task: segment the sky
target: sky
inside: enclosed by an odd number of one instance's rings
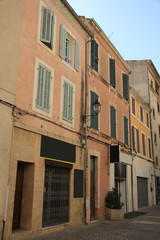
[[[159,73],[160,75],[160,0],[95,0],[67,0],[72,7],[78,15],[83,16],[87,18],[94,18],[121,55],[125,60],[138,60],[151,59],[154,65]]]

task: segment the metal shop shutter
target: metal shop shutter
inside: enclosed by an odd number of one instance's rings
[[[138,208],[140,208],[148,206],[148,187],[147,178],[145,178],[137,177],[137,190],[138,204]]]
[[[69,172],[70,170],[66,168],[57,167],[45,165],[45,174],[44,189],[43,210],[43,215],[42,228],[56,225],[66,223],[69,221]]]

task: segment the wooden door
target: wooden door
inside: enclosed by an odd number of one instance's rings
[[[20,224],[21,210],[22,197],[23,183],[24,166],[24,164],[20,162],[18,162],[17,171],[16,187],[15,191],[15,195],[14,208],[13,219],[12,230],[15,230],[20,228]]]

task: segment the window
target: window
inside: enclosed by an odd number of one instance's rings
[[[128,99],[128,75],[124,74],[122,75],[123,77],[123,96],[127,101]]]
[[[140,104],[140,119],[143,123],[143,108]]]
[[[146,114],[146,124],[148,128],[150,127],[149,122],[149,115],[147,111]]]
[[[153,90],[153,81],[151,79],[151,87]]]
[[[139,130],[133,126],[132,127],[132,146],[133,150],[139,153],[140,152],[139,141]]]
[[[155,109],[153,108],[152,112],[153,110],[153,118],[155,118]]]
[[[131,98],[132,104],[132,114],[136,115],[135,114],[135,100],[132,96]]]
[[[98,130],[98,114],[97,114],[94,112],[92,104],[100,97],[95,93],[96,92],[90,91],[90,116],[91,114],[90,122],[91,128],[96,129],[94,130]]]
[[[155,90],[158,95],[159,95],[159,86],[156,80],[155,83]]]
[[[154,135],[154,143],[157,144],[157,136],[155,132]]]
[[[95,40],[92,40],[91,43],[91,67],[94,68],[98,73],[98,45]]]
[[[44,43],[47,46],[52,49],[53,49],[53,41],[54,25],[54,14],[52,10],[44,6],[42,6],[41,13],[41,22],[40,37],[40,41]]]
[[[41,64],[39,62],[38,67],[38,71],[37,88],[36,103],[36,107],[45,111],[46,112],[50,112],[50,97],[51,79],[51,71]]]
[[[110,118],[111,132],[111,137],[115,138],[116,140],[116,109],[112,106],[110,106]]]
[[[148,152],[149,158],[152,158],[151,149],[151,140],[152,139],[148,138]]]
[[[159,164],[158,163],[158,157],[156,155],[155,160],[157,168]]]
[[[62,59],[72,67],[79,71],[79,44],[77,40],[72,37],[70,33],[66,30],[65,26],[61,25],[60,32],[60,45],[59,54]]]
[[[63,109],[62,116],[63,120],[68,121],[70,123],[72,123],[73,119],[73,93],[74,95],[73,86],[71,84],[64,80],[63,87]]]
[[[146,151],[145,140],[145,134],[142,133],[142,151],[143,155],[146,155]]]
[[[115,89],[116,85],[115,70],[115,60],[110,58],[110,83]]]
[[[160,103],[158,101],[157,103],[157,110],[159,114],[160,112]]]
[[[124,142],[127,146],[128,144],[128,118],[124,116]]]

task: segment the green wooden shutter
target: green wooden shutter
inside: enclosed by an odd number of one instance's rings
[[[40,63],[38,66],[38,72],[37,89],[36,103],[36,107],[37,107],[47,112],[51,111],[50,110],[50,94],[51,76],[51,71],[50,71],[42,65]]]
[[[97,94],[92,91],[90,91],[90,100],[91,106],[90,107],[91,111],[91,115],[90,122],[91,128],[96,129],[94,130],[98,130],[98,114],[94,114],[96,113],[94,112],[92,104],[96,101],[99,97]]]
[[[71,123],[72,123],[73,117],[73,86],[65,81],[64,82],[63,100],[63,119]]]
[[[63,119],[66,120],[67,118],[68,104],[67,105],[68,99],[68,85],[66,81],[64,81],[63,92]]]
[[[78,72],[79,70],[79,44],[77,40],[75,42],[75,68]]]
[[[91,67],[94,68],[98,73],[98,44],[93,40],[91,43]]]
[[[124,142],[127,146],[128,144],[128,118],[124,116]]]
[[[50,72],[46,70],[45,73],[45,78],[44,93],[44,99],[43,108],[47,111],[51,110],[50,109],[50,92],[51,78],[51,72]]]
[[[69,87],[69,92],[68,107],[68,121],[71,122],[72,122],[73,114],[73,88],[70,84]]]
[[[115,89],[116,85],[115,72],[115,60],[114,59],[110,59],[110,83]]]
[[[95,41],[95,68],[94,68],[98,73],[98,45]]]
[[[65,56],[66,42],[66,34],[67,36],[66,28],[62,25],[61,24],[60,31],[60,44],[59,53],[60,57],[64,59],[65,61]]]
[[[52,50],[54,46],[53,45],[54,31],[54,21],[55,21],[54,17],[54,13],[52,11],[52,20],[51,27],[52,25],[51,30],[51,48]]]
[[[53,33],[52,29],[53,25],[53,14],[52,10],[46,7],[42,6],[41,23],[41,27],[40,40],[46,43],[50,43],[51,44],[52,35]]]
[[[123,96],[127,101],[128,99],[128,75],[124,74],[123,75]]]
[[[114,107],[112,106],[110,106],[110,112],[111,118],[110,117],[111,130],[111,137],[115,138],[116,140],[116,111]]]

